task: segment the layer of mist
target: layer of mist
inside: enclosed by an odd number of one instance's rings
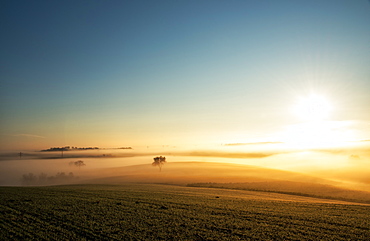
[[[0,153],[0,185],[12,186],[27,185],[54,185],[78,183],[116,183],[131,182],[164,183],[180,185],[186,185],[194,183],[264,183],[274,187],[271,183],[284,181],[310,184],[329,185],[334,187],[366,191],[370,191],[370,173],[368,152],[359,150],[335,151],[311,151],[269,152],[265,153],[259,152],[228,152],[228,147],[215,150],[211,149],[203,151],[198,151],[175,148],[148,148],[144,147],[140,149],[117,150],[113,149],[106,149],[87,151],[49,152],[24,152],[21,156],[16,152]],[[152,166],[153,157],[161,155],[166,157],[167,163],[163,166],[162,171]],[[79,161],[84,163],[80,166],[71,164]],[[307,189],[308,185],[301,185],[301,189]]]

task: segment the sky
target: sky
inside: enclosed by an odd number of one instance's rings
[[[1,0],[0,8],[0,150],[38,150],[58,146],[87,146],[110,147],[164,145],[211,145],[287,143],[293,148],[324,148],[356,142],[363,143],[370,138],[370,2],[366,0],[288,1],[236,1],[200,0],[194,1],[98,1],[94,0],[66,1],[17,1]]]

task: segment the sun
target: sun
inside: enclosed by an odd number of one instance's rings
[[[330,104],[328,100],[323,96],[315,94],[311,94],[311,95],[299,99],[293,110],[296,115],[301,119],[304,121],[322,121],[328,118],[332,109]]]

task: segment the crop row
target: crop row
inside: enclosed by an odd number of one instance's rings
[[[37,239],[60,240],[197,240],[283,240],[304,239],[315,240],[322,239],[345,240],[364,240],[370,236],[370,207],[365,205],[351,205],[282,201],[254,197],[251,192],[245,192],[229,190],[183,187],[160,185],[131,184],[118,186],[94,185],[80,185],[45,187],[0,187],[1,240],[26,240]]]

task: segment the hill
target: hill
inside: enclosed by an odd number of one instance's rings
[[[110,168],[91,170],[84,173],[84,176],[91,178],[86,182],[99,183],[108,183],[135,182],[158,183],[163,183],[181,185],[186,185],[190,183],[207,182],[255,182],[280,180],[297,181],[310,183],[333,184],[338,184],[335,182],[298,173],[273,169],[263,168],[255,166],[225,163],[207,162],[174,162],[172,163],[166,163],[160,172],[158,168],[149,164]]]
[[[89,173],[90,179],[82,181],[83,183],[104,184],[143,183],[157,183],[198,187],[233,189],[268,192],[329,199],[366,203],[370,203],[370,193],[364,191],[352,190],[340,187],[340,183],[329,180],[314,177],[293,172],[264,168],[254,166],[220,163],[192,162],[183,162],[179,163],[167,163],[160,172],[158,168],[148,165],[140,165],[116,168],[112,168],[94,171]]]

